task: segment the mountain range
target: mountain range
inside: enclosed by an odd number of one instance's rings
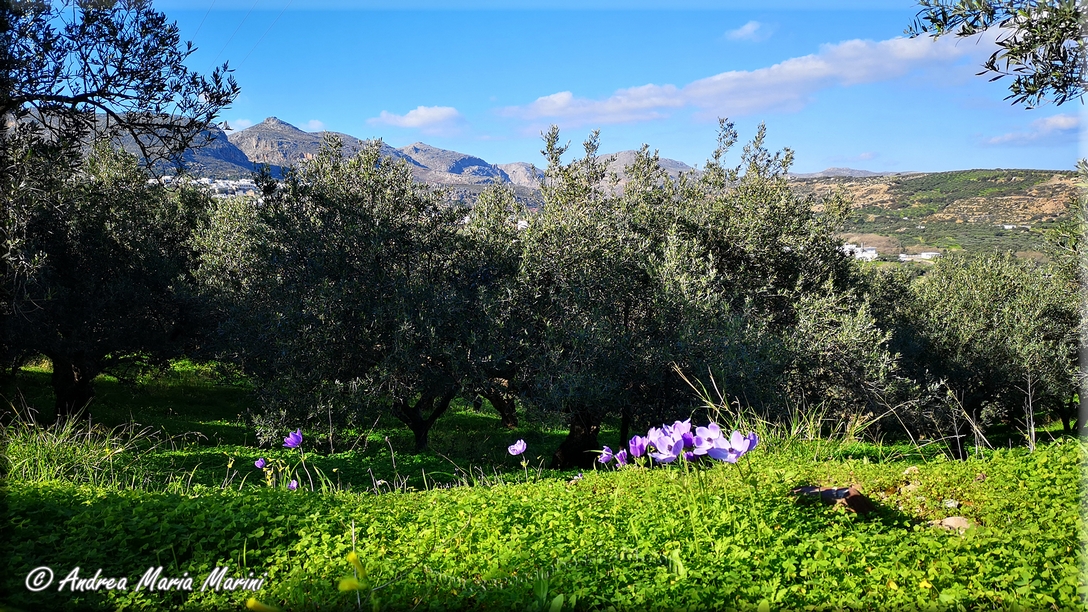
[[[209,129],[210,144],[186,153],[185,159],[189,170],[194,175],[224,179],[249,177],[257,165],[268,164],[275,174],[280,174],[283,168],[303,162],[316,156],[326,136],[338,136],[347,155],[362,148],[368,142],[350,135],[336,132],[306,132],[275,117],[269,117],[262,122],[242,130],[226,132],[217,127]],[[448,187],[453,192],[477,193],[488,185],[501,182],[511,184],[517,194],[526,196],[537,191],[541,170],[527,162],[493,164],[472,155],[438,148],[421,142],[396,149],[383,142],[381,148],[382,155],[406,161],[418,181]],[[613,154],[608,170],[617,174],[621,186],[626,183],[625,168],[634,159],[635,151],[623,151]],[[694,169],[683,162],[662,158],[661,168],[674,177]]]
[[[347,155],[359,150],[368,142],[340,132],[306,132],[275,117],[269,117],[262,122],[242,130],[226,133],[217,127],[210,130],[211,143],[185,156],[192,172],[210,178],[238,178],[248,176],[256,164],[268,164],[276,172],[285,167],[297,164],[315,156],[327,135],[339,138]],[[382,143],[382,155],[404,160],[408,163],[417,179],[430,184],[452,186],[487,185],[500,182],[536,190],[541,172],[528,162],[492,164],[478,157],[418,142],[398,149]],[[792,175],[798,178],[843,177],[864,177],[894,174],[844,168],[830,168],[822,172]],[[617,174],[621,186],[626,183],[625,169],[634,159],[636,151],[628,150],[612,154],[608,170]],[[672,176],[695,169],[677,160],[662,158],[659,165]]]
[[[958,171],[934,173],[896,172],[875,172],[845,168],[831,168],[817,173],[789,175],[794,189],[800,195],[822,196],[833,190],[846,191],[856,209],[895,211],[895,218],[908,217],[929,222],[946,221],[996,223],[1026,223],[1061,218],[1065,202],[1077,189],[1071,171]],[[272,116],[255,125],[228,133],[217,127],[208,130],[209,144],[186,153],[185,159],[192,174],[209,178],[243,178],[251,176],[257,165],[268,164],[276,176],[285,168],[315,157],[327,136],[338,137],[347,156],[360,149],[368,142],[347,134],[332,132],[307,132]],[[510,183],[518,199],[530,205],[541,203],[539,185],[541,170],[526,162],[492,164],[476,156],[443,149],[419,142],[398,148],[381,142],[381,155],[405,161],[418,181],[445,188],[452,199],[472,203],[487,186],[496,183]],[[617,174],[619,190],[627,183],[625,168],[635,159],[636,151],[613,152],[607,170]],[[699,170],[674,159],[660,158],[660,167],[672,176]]]

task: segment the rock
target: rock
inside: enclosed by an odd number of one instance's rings
[[[858,514],[867,514],[877,509],[871,500],[862,493],[858,487],[853,485],[849,487],[834,488],[813,486],[801,486],[792,490],[791,494],[818,500],[829,505],[839,505]]]
[[[958,508],[960,504],[957,500],[951,499],[944,499],[943,502],[944,507],[952,509]]]
[[[947,517],[943,519],[930,521],[929,525],[940,527],[947,530],[955,530],[962,532],[973,526],[965,517],[954,516],[952,517]]]
[[[903,472],[903,476],[908,476],[919,473],[920,469],[916,466],[910,466]]]

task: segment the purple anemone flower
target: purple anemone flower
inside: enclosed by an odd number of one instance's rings
[[[752,440],[749,436],[744,436],[738,431],[733,431],[730,437],[730,447],[741,455],[744,454],[750,450]]]
[[[758,435],[754,432],[749,432],[748,437],[749,443],[748,452],[754,449],[758,446],[759,439]]]
[[[622,449],[615,453],[614,457],[618,465],[623,466],[628,465],[628,454],[627,450]]]
[[[725,461],[729,463],[736,463],[741,454],[729,447],[727,439],[720,438],[715,441],[715,445],[707,451],[707,455],[714,459]]]
[[[301,445],[303,438],[300,428],[295,431],[290,433],[284,440],[284,447],[289,448],[297,448]]]
[[[683,451],[683,444],[682,440],[678,440],[670,446],[672,447],[667,446],[657,452],[650,453],[650,457],[659,463],[670,463],[676,460]]]
[[[758,444],[758,437],[754,432],[750,432],[747,436],[742,435],[739,431],[733,431],[728,439],[721,437],[714,440],[713,447],[708,450],[707,454],[713,458],[735,464],[738,459],[751,450]]]
[[[680,421],[675,421],[671,428],[671,433],[675,438],[691,432],[691,424],[690,419],[682,422]]]
[[[636,435],[629,440],[628,447],[630,453],[630,457],[635,458],[642,457],[646,452],[648,442],[647,438]]]
[[[670,427],[666,426],[660,429],[656,428],[651,428],[648,432],[647,438],[650,445],[652,445],[656,451],[660,453],[672,448],[677,443],[684,444],[679,440],[679,436],[673,437]]]
[[[288,484],[287,488],[292,491],[296,490],[298,486],[298,484],[297,480],[292,479],[290,483]]]
[[[613,453],[609,446],[604,446],[599,458],[598,457],[598,462],[603,464],[607,463],[613,459]]]
[[[510,455],[515,456],[520,455],[526,451],[527,445],[523,439],[519,439],[513,444],[508,447],[508,451]]]
[[[705,427],[696,427],[696,436],[703,438],[704,440],[711,441],[721,436],[721,431],[719,426],[715,422],[711,422]]]
[[[267,463],[265,459],[263,458],[259,458],[254,464],[257,468],[262,469],[266,467]]]
[[[718,438],[705,438],[696,434],[693,440],[693,444],[692,453],[697,456],[706,455],[710,449],[714,447],[715,441]]]

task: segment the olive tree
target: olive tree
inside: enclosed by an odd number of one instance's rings
[[[226,63],[206,77],[187,68],[185,63],[195,50],[191,43],[182,43],[177,25],[152,6],[151,0],[6,0],[0,4],[0,22],[6,42],[3,59],[6,87],[0,100],[0,135],[11,130],[43,133],[60,146],[78,149],[92,133],[98,140],[124,136],[140,149],[144,163],[175,159],[206,134],[219,112],[233,101],[240,91]]]
[[[289,172],[282,182],[262,177],[260,201],[226,201],[212,213],[212,221],[201,235],[202,263],[199,274],[210,296],[220,299],[221,354],[257,380],[267,408],[256,418],[262,439],[270,440],[291,423],[312,421],[326,411],[331,422],[333,409],[346,416],[367,406],[389,412],[413,430],[417,451],[426,447],[431,426],[447,409],[463,379],[465,341],[470,277],[458,267],[463,238],[460,226],[466,211],[446,203],[432,188],[415,182],[404,163],[381,157],[379,143],[372,143],[350,159],[344,159],[338,142],[329,141],[316,158]]]
[[[498,184],[487,188],[473,205],[464,225],[460,268],[466,276],[464,286],[472,308],[466,310],[464,324],[467,330],[466,360],[467,366],[463,386],[466,394],[487,399],[499,414],[503,427],[517,428],[516,400],[523,389],[527,372],[526,363],[535,350],[526,333],[531,318],[525,286],[518,281],[525,252],[522,236],[533,213],[517,201],[508,185]]]
[[[545,155],[549,162],[544,188],[544,206],[526,230],[523,283],[533,291],[531,311],[536,315],[529,335],[541,346],[532,362],[531,403],[569,414],[572,430],[554,458],[557,466],[576,466],[592,460],[601,419],[609,413],[621,416],[621,436],[626,436],[632,417],[652,422],[692,413],[697,399],[680,374],[701,378],[708,372],[744,403],[769,410],[788,394],[787,373],[805,360],[789,339],[819,327],[798,325],[820,313],[799,310],[798,301],[806,295],[842,292],[854,283],[852,265],[841,252],[832,231],[844,205],[840,198],[824,202],[824,213],[813,213],[813,202],[795,197],[785,179],[791,159],[789,150],[773,155],[765,149],[763,128],[745,149],[739,167],[727,168],[721,163],[737,136],[731,125],[723,121],[718,150],[700,177],[668,178],[645,147],[628,170],[631,179],[621,195],[604,182],[603,164],[596,158],[596,134],[585,143],[586,156],[564,164],[556,128],[545,136]],[[828,360],[828,370],[843,374],[822,389],[880,375],[881,367],[861,367],[849,351],[842,360]],[[875,339],[876,361],[891,359],[862,307],[854,343],[831,346],[846,352]]]
[[[208,194],[195,187],[182,185],[169,189],[149,178],[134,157],[100,144],[87,161],[82,171],[59,185],[49,195],[59,205],[36,207],[26,223],[26,249],[41,259],[36,271],[18,286],[18,300],[23,306],[17,315],[2,318],[3,335],[16,346],[48,357],[53,365],[52,380],[58,417],[66,417],[85,407],[93,397],[93,378],[104,371],[122,377],[133,367],[154,366],[179,355],[198,338],[199,313],[189,273],[195,258],[190,238],[208,205]]]
[[[910,310],[911,324],[923,339],[925,364],[934,376],[944,380],[974,421],[1029,425],[1038,410],[1060,416],[1077,383],[1076,349],[1079,323],[1078,305],[1054,269],[1018,259],[1011,254],[985,253],[971,256],[953,255],[940,259],[930,272],[913,283]]]
[[[1084,90],[1083,76],[1088,53],[1086,49],[1086,32],[1083,17],[1086,6],[1083,0],[919,0],[921,9],[907,33],[912,36],[927,34],[936,37],[947,35],[970,38],[990,29],[998,30],[997,43],[998,48],[984,64],[980,75],[991,76],[991,80],[1012,77],[1007,98],[1030,109],[1048,100],[1060,105],[1068,101],[1082,99]]]
[[[121,198],[121,209],[132,211],[144,204],[154,209],[156,196],[141,187],[129,195],[115,189],[116,184],[145,181],[128,168],[114,172],[107,181],[100,176],[108,154],[100,154],[95,169],[83,162],[93,142],[126,140],[141,150],[140,164],[162,170],[164,161],[177,161],[184,150],[200,144],[218,113],[232,102],[240,91],[225,64],[205,78],[185,65],[194,48],[181,42],[178,28],[146,0],[104,1],[74,0],[3,0],[0,4],[0,200],[0,317],[11,332],[0,336],[0,352],[9,366],[42,349],[29,330],[32,321],[45,325],[44,318],[63,316],[42,305],[42,287],[79,281],[72,276],[60,281],[65,266],[48,260],[50,254],[73,253],[76,244],[62,245],[56,241],[62,237],[88,239],[97,230],[73,228],[73,221],[102,222],[91,209],[109,205],[108,200],[86,200],[94,189],[105,189],[101,197]],[[134,328],[135,321],[150,321],[148,317],[90,317],[99,327],[74,330],[78,316],[65,323],[64,338],[108,336],[110,346],[144,346],[145,336],[156,332]],[[80,263],[98,283],[114,276],[124,278],[135,270],[108,268],[121,260],[108,258]],[[57,401],[66,412],[89,397],[89,378]],[[89,363],[81,367],[80,381],[100,367]],[[153,219],[148,232],[158,231],[166,221]],[[159,248],[163,245],[132,245],[134,251]],[[99,294],[99,287],[82,290],[88,297]],[[69,371],[71,363],[54,363],[60,371]],[[133,230],[126,239],[138,239],[140,232]],[[140,204],[129,200],[134,197],[151,199]]]

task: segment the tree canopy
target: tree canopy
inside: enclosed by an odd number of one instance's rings
[[[0,104],[0,116],[27,129],[46,132],[55,143],[78,146],[90,133],[100,138],[122,137],[139,148],[146,162],[175,161],[206,132],[220,111],[230,105],[240,90],[225,63],[206,77],[187,68],[185,62],[195,50],[191,43],[181,43],[178,26],[152,7],[151,0],[5,0],[0,3],[0,21],[7,44],[3,63],[6,85]]]
[[[181,43],[178,27],[145,0],[0,0],[0,200],[0,316],[5,334],[0,335],[0,353],[8,366],[33,353],[48,354],[67,382],[58,380],[58,408],[69,413],[91,396],[90,381],[111,360],[129,360],[136,353],[161,351],[148,338],[173,326],[168,303],[179,278],[188,272],[183,245],[194,220],[176,198],[196,198],[185,189],[169,194],[146,185],[149,170],[180,162],[182,152],[200,144],[218,113],[232,102],[240,91],[226,64],[204,77],[184,65],[194,50],[190,43]],[[122,145],[141,154],[133,159],[115,156],[108,148]],[[142,163],[145,172],[131,167]]]
[[[994,28],[999,29],[997,40],[998,48],[983,65],[982,75],[992,75],[991,81],[1012,76],[1007,98],[1015,104],[1025,104],[1029,109],[1050,100],[1059,105],[1071,100],[1081,100],[1084,92],[1084,70],[1088,55],[1085,44],[1084,0],[920,0],[921,9],[907,32],[911,37],[926,34],[937,37],[949,34],[960,37],[972,37]]]

